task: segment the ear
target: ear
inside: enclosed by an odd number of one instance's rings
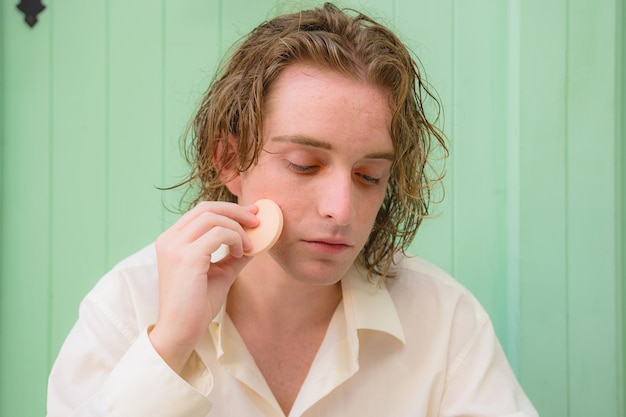
[[[241,191],[240,174],[236,164],[238,139],[237,137],[229,133],[225,137],[220,134],[221,138],[216,138],[216,150],[213,156],[213,164],[215,168],[220,174],[220,179],[232,194],[240,198]]]

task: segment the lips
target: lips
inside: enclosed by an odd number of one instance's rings
[[[315,238],[303,239],[308,242],[322,243],[332,245],[353,246],[348,240],[340,238],[330,237],[317,237],[319,238]]]
[[[335,254],[343,252],[353,247],[354,246],[345,240],[328,238],[323,238],[321,239],[315,239],[305,240],[305,242],[315,248],[315,249],[326,253]]]

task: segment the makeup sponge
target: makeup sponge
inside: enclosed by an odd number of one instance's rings
[[[254,228],[245,228],[244,230],[252,244],[252,248],[243,254],[247,256],[253,256],[271,248],[277,241],[282,231],[283,223],[283,219],[282,212],[279,207],[274,201],[267,199],[262,199],[253,204],[259,208],[256,215],[260,221],[259,225]],[[217,263],[226,257],[229,252],[228,245],[222,244],[216,251],[211,254],[211,263]]]
[[[282,212],[278,205],[273,201],[268,199],[261,199],[254,203],[259,209],[256,215],[260,219],[260,223],[256,228],[244,229],[252,244],[252,248],[244,253],[246,256],[252,256],[269,249],[276,243],[282,231],[283,223],[283,219]]]

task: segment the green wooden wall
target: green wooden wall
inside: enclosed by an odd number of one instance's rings
[[[620,0],[343,0],[339,4],[356,7],[391,24],[418,54],[445,107],[443,125],[450,138],[452,155],[447,165],[446,196],[413,244],[414,251],[446,268],[474,292],[489,311],[508,356],[529,396],[544,417],[624,416],[626,407],[624,389],[626,330],[625,308],[626,172],[625,126],[626,114],[626,11]],[[101,0],[49,0],[34,29],[26,26],[14,0],[0,1],[0,416],[44,416],[47,374],[63,340],[76,318],[78,303],[101,275],[116,262],[153,240],[176,217],[165,208],[176,204],[180,195],[155,189],[176,182],[184,171],[178,148],[179,138],[223,51],[261,19],[291,7],[279,0]]]

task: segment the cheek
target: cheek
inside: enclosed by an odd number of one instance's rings
[[[278,190],[276,176],[270,171],[261,166],[256,165],[239,175],[240,181],[240,186],[241,194],[240,203],[252,203],[261,198],[267,198],[276,200],[275,196]]]
[[[314,209],[311,193],[304,193],[298,190],[287,190],[283,189],[274,191],[279,195],[275,195],[275,199],[286,215],[285,221],[293,225],[302,224],[309,220],[309,217]]]
[[[264,198],[273,200],[283,209],[283,214],[288,213],[295,218],[302,218],[304,209],[309,206],[314,198],[314,193],[297,183],[288,179],[284,174],[271,169],[256,169],[242,174],[240,204],[251,204],[259,199]],[[285,221],[289,220],[285,217]]]
[[[386,193],[381,193],[371,198],[365,203],[364,203],[362,208],[365,221],[371,226],[370,229],[373,228],[375,222],[379,211],[381,207],[385,197]]]

